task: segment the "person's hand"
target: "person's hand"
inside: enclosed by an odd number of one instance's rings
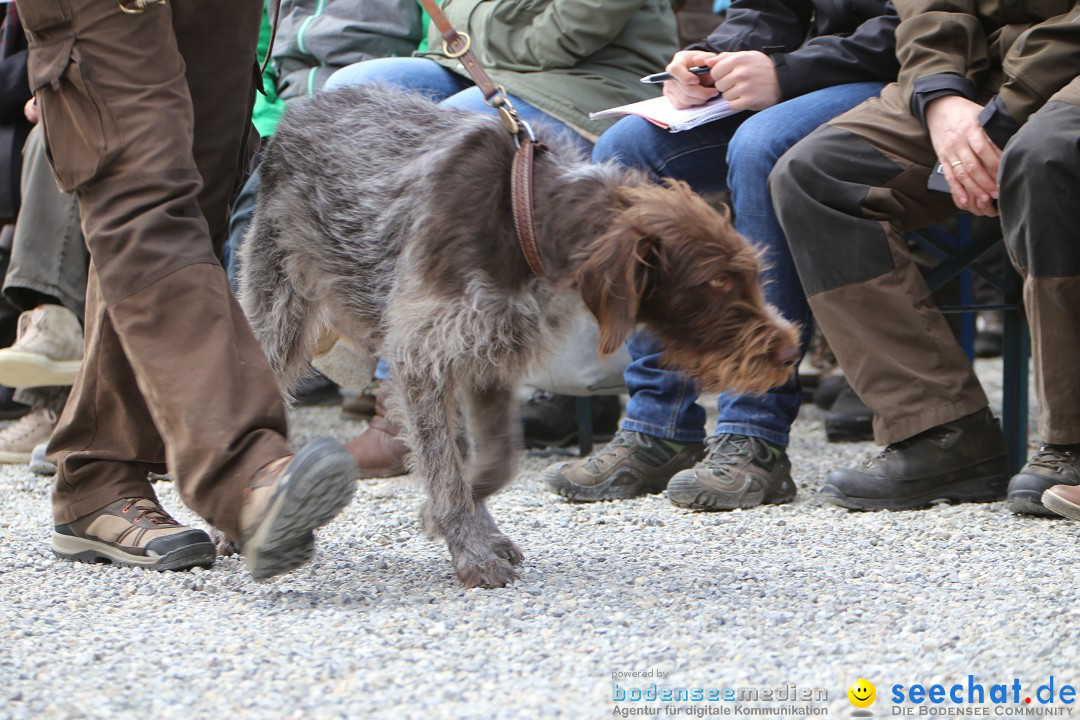
[[[717,95],[718,91],[713,86],[713,78],[709,75],[696,75],[690,72],[688,68],[705,65],[709,65],[711,60],[718,56],[714,53],[703,51],[681,51],[675,54],[665,70],[673,75],[673,79],[664,82],[663,93],[676,108],[682,109],[703,104]]]
[[[715,87],[729,103],[733,110],[762,110],[777,104],[781,99],[781,91],[774,63],[767,55],[758,51],[739,51],[741,52],[722,53],[713,61],[711,75]]]
[[[24,115],[29,122],[33,124],[37,124],[40,118],[36,102],[36,98],[32,97],[24,106]]]
[[[977,118],[983,106],[960,96],[945,96],[932,101],[926,106],[925,117],[933,147],[942,168],[944,177],[952,192],[954,202],[957,207],[977,215],[997,216],[998,212],[992,201],[998,198],[997,175],[1002,152],[985,133]]]

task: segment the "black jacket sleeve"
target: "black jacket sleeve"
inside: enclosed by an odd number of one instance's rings
[[[687,48],[716,52],[759,50],[771,56],[776,67],[783,101],[817,90],[842,84],[867,81],[889,82],[895,80],[899,67],[895,52],[895,28],[900,21],[891,1],[860,0],[850,6],[844,3],[820,3],[816,9],[813,0],[736,0],[728,10],[727,20],[702,42]],[[834,8],[834,15],[824,11],[825,6]],[[856,18],[860,15],[865,18],[860,24]]]

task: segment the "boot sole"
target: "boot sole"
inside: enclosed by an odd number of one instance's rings
[[[1047,490],[1042,496],[1042,501],[1041,505],[1059,515],[1072,520],[1080,521],[1080,505],[1077,505]]]
[[[566,479],[560,474],[545,475],[545,482],[551,491],[570,501],[577,502],[597,502],[629,499],[648,494],[657,494],[664,491],[663,487],[653,489],[643,483],[613,487],[608,483],[591,487],[579,486]]]
[[[845,508],[855,510],[901,510],[918,509],[942,502],[957,503],[966,503],[992,502],[1001,499],[1005,496],[1008,480],[1008,476],[994,476],[968,480],[951,485],[946,488],[939,488],[907,498],[867,498],[848,496],[831,484],[824,485],[820,493],[830,502]]]
[[[26,464],[30,462],[32,458],[32,452],[12,451],[0,451],[0,464]]]
[[[175,571],[189,569],[196,566],[211,567],[216,559],[216,548],[212,542],[195,543],[175,550],[163,556],[157,557],[149,557],[129,554],[109,545],[88,539],[69,536],[53,532],[52,538],[52,549],[55,556],[63,560],[95,564],[108,563],[120,566],[162,571]]]
[[[746,509],[768,504],[773,505],[787,504],[794,500],[795,495],[767,498],[764,493],[740,496],[722,495],[711,489],[704,487],[692,479],[681,479],[676,476],[668,484],[668,499],[673,505],[685,509],[704,511],[719,511],[739,509]]]
[[[73,385],[77,374],[81,366],[81,361],[55,361],[41,355],[8,349],[0,354],[0,383],[15,388],[21,388],[51,386],[68,386]]]
[[[325,438],[317,438],[304,447],[293,459],[286,470],[287,476],[259,526],[243,547],[246,565],[255,580],[263,580],[288,572],[308,562],[314,554],[314,530],[327,524],[349,504],[355,492],[356,465],[346,450],[338,442]]]

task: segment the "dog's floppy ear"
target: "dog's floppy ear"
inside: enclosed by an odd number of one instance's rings
[[[647,289],[650,265],[649,256],[655,243],[651,237],[643,233],[630,212],[624,211],[615,214],[607,232],[592,243],[577,272],[577,283],[584,302],[597,320],[599,328],[599,351],[605,355],[615,353],[638,324],[636,319],[641,300]]]

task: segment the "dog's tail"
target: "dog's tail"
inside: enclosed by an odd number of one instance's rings
[[[297,268],[290,268],[290,256],[280,241],[280,232],[274,220],[257,211],[238,254],[239,266],[239,299],[254,332],[276,376],[283,395],[289,400],[297,382],[309,372],[312,352],[323,326],[319,319],[316,304],[302,285],[304,274]]]

